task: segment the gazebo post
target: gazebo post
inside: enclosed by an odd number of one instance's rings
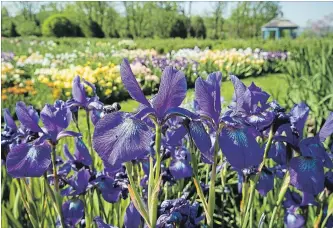
[[[275,38],[276,40],[280,39],[280,30],[281,29],[277,28],[275,30]]]

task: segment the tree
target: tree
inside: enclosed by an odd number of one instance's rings
[[[174,23],[171,28],[170,35],[170,37],[175,37],[186,38],[187,36],[186,19],[185,17],[178,17]]]
[[[197,16],[193,18],[193,22],[192,23],[190,32],[192,37],[201,38],[206,38],[206,27],[203,18],[199,16]]]

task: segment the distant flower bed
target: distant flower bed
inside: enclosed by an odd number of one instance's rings
[[[45,87],[50,89],[53,99],[65,99],[69,97],[71,88],[71,82],[76,75],[80,75],[87,80],[95,83],[97,92],[102,101],[117,101],[129,98],[120,82],[119,64],[122,58],[128,58],[139,83],[142,87],[145,94],[152,94],[159,83],[162,71],[169,65],[185,72],[188,85],[192,88],[198,76],[206,77],[208,72],[219,70],[223,73],[224,80],[231,74],[237,75],[241,78],[271,72],[280,72],[283,62],[287,60],[289,54],[285,52],[267,52],[257,49],[253,50],[249,48],[245,49],[213,50],[196,48],[192,49],[182,49],[162,55],[153,50],[132,49],[136,45],[129,41],[124,41],[112,46],[107,43],[96,43],[105,49],[94,52],[89,48],[60,53],[54,51],[53,48],[58,47],[56,43],[42,41],[37,43],[31,40],[26,55],[17,56],[12,52],[1,52],[2,68],[2,87],[6,89],[1,100],[6,101],[10,95],[7,91],[14,91],[14,94],[23,94],[27,96],[38,93],[44,93]],[[48,47],[48,51],[43,53],[39,52],[38,47]],[[18,89],[9,89],[14,86]],[[44,86],[33,86],[43,84]]]

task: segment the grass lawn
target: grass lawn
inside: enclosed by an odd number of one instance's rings
[[[258,77],[249,77],[241,80],[248,86],[253,82],[259,87],[261,88],[272,96],[270,97],[279,101],[281,105],[284,105],[284,101],[286,97],[288,90],[288,86],[286,82],[284,74],[268,74]],[[233,94],[234,90],[231,81],[223,81],[222,84],[221,93],[227,103],[231,101]],[[130,112],[135,111],[138,106],[138,102],[131,100],[127,100],[120,103],[123,111]],[[186,98],[183,103],[191,102],[194,96],[194,89],[188,89]]]

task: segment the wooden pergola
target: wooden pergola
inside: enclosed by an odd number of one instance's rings
[[[292,38],[295,38],[296,36],[295,30],[298,29],[299,26],[287,19],[281,18],[277,18],[272,20],[266,24],[262,26],[262,34],[264,39],[268,39],[270,37],[270,33],[273,32],[275,33],[275,39],[280,39],[283,30],[289,30]]]

